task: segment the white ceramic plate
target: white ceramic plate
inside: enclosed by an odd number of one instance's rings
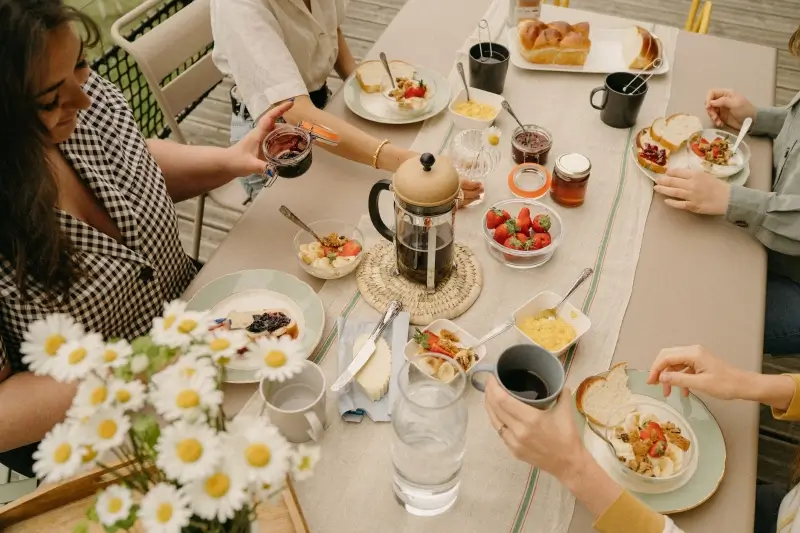
[[[298,339],[302,344],[304,352],[310,356],[322,337],[325,323],[324,306],[312,288],[295,277],[280,271],[268,270],[248,270],[227,275],[211,282],[197,292],[188,304],[187,309],[197,311],[210,311],[213,318],[225,318],[232,310],[245,311],[273,308],[285,309],[297,321],[300,334]],[[240,360],[229,363],[225,382],[234,383],[257,383],[253,369],[255,365],[245,360]]]
[[[623,57],[622,44],[625,33],[630,30],[596,28],[591,24],[590,31],[591,48],[585,64],[581,66],[535,64],[528,61],[523,57],[519,50],[520,45],[516,31],[509,31],[511,62],[517,67],[522,69],[539,71],[572,72],[592,74],[608,74],[618,72],[627,72],[638,73],[642,71],[628,69]],[[647,72],[648,74],[659,75],[667,73],[670,68],[668,58],[662,53],[662,63],[660,67]]]
[[[427,111],[418,115],[405,115],[391,108],[386,98],[380,93],[367,93],[362,90],[355,75],[351,75],[344,83],[343,87],[345,103],[350,110],[357,115],[367,120],[384,124],[407,124],[420,122],[436,115],[446,108],[450,101],[450,86],[446,79],[436,71],[420,66],[414,66],[416,72],[414,77],[436,87]]]
[[[450,320],[442,319],[437,319],[427,326],[418,329],[423,332],[429,331],[439,336],[442,329],[448,330],[455,334],[460,340],[461,346],[469,346],[477,343],[477,339]],[[411,361],[414,357],[419,355],[419,346],[412,337],[406,345],[404,354],[407,360]],[[476,361],[472,365],[478,364],[487,354],[486,346],[484,345],[475,350]],[[429,375],[420,369],[423,374],[430,377]]]
[[[688,147],[684,146],[670,156],[667,163],[668,169],[673,169],[682,168],[687,169],[691,168]],[[662,175],[654,172],[642,166],[638,161],[637,147],[632,139],[630,148],[630,152],[632,160],[642,173],[655,183],[656,179]],[[739,172],[728,178],[718,178],[733,185],[743,186],[748,180],[750,173],[749,164]]]

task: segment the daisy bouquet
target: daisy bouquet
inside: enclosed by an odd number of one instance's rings
[[[36,375],[47,375],[61,382],[77,382],[77,392],[65,421],[54,427],[41,442],[34,455],[36,475],[45,482],[55,482],[72,477],[83,470],[98,467],[117,477],[117,482],[100,493],[86,516],[111,533],[130,529],[138,521],[149,533],[249,533],[258,504],[281,495],[288,475],[300,480],[311,475],[320,450],[308,445],[292,446],[265,417],[239,417],[229,422],[222,409],[225,366],[233,358],[244,354],[259,363],[258,377],[281,382],[301,370],[305,356],[298,342],[283,338],[250,340],[244,332],[211,327],[207,314],[187,311],[184,302],[176,301],[165,305],[164,315],[155,319],[150,333],[129,343],[123,340],[104,341],[101,336],[86,331],[67,315],[52,315],[31,325],[21,346],[23,361]],[[111,463],[127,464],[127,472],[122,476]]]

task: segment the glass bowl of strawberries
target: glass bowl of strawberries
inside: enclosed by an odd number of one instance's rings
[[[483,233],[491,255],[495,258],[511,268],[526,269],[541,266],[551,258],[564,236],[563,222],[555,210],[540,202],[524,199],[510,199],[496,203],[486,211],[482,221]]]
[[[333,220],[322,220],[308,225],[320,237],[322,242],[317,241],[309,233],[304,230],[299,231],[294,238],[294,250],[303,269],[311,275],[318,278],[328,280],[341,278],[353,272],[359,265],[363,257],[363,234],[355,227],[344,222]]]

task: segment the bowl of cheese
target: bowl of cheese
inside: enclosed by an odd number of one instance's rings
[[[471,87],[469,90],[470,100],[467,100],[466,90],[462,89],[455,97],[450,104],[449,109],[452,118],[456,126],[460,129],[483,129],[492,125],[502,109],[503,96]]]
[[[563,297],[551,292],[541,292],[514,312],[515,327],[522,341],[540,346],[557,357],[564,353],[580,339],[591,327],[591,320],[568,301],[561,305],[556,316],[550,311]]]

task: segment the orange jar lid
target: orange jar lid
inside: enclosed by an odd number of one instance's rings
[[[536,163],[523,163],[514,167],[508,175],[508,187],[514,195],[521,198],[534,199],[538,199],[545,195],[551,186],[552,176],[544,166]]]

